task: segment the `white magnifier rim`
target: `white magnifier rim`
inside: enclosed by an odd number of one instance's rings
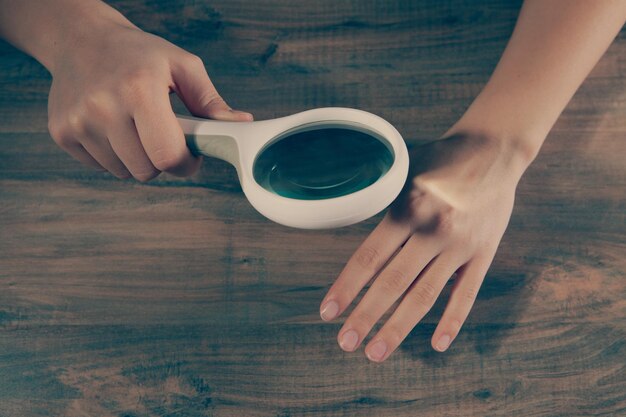
[[[190,146],[200,153],[225,160],[235,166],[244,193],[254,208],[267,218],[287,226],[306,229],[322,229],[346,226],[362,221],[382,211],[398,196],[408,176],[409,160],[406,145],[399,132],[389,123],[380,117],[368,112],[352,108],[329,107],[309,110],[277,119],[249,122],[227,122],[185,117],[178,118]],[[314,200],[303,200],[286,197],[270,192],[256,182],[253,175],[253,165],[258,154],[271,143],[292,133],[330,127],[351,129],[371,134],[375,137],[382,137],[391,149],[394,159],[388,171],[374,183],[353,193],[337,197]]]

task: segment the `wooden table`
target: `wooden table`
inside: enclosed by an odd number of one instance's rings
[[[352,252],[379,221],[382,215],[353,226],[329,231],[302,231],[273,224],[254,211],[241,193],[233,168],[219,161],[207,160],[199,174],[186,180],[165,175],[147,184],[120,180],[82,167],[54,145],[47,132],[46,100],[51,77],[37,62],[2,43],[0,52],[0,416],[133,416],[569,416],[626,414],[626,187],[626,34],[624,29],[560,118],[540,154],[519,185],[514,215],[469,320],[449,351],[441,355],[430,348],[430,338],[442,310],[442,301],[382,365],[368,362],[361,347],[356,353],[343,353],[335,341],[342,320],[323,324],[318,315],[319,303]],[[460,116],[490,75],[513,28],[520,1],[314,1],[127,1],[113,3],[136,24],[202,56],[218,89],[231,104],[266,119],[320,106],[349,106],[377,113],[392,122],[410,144],[439,135]]]

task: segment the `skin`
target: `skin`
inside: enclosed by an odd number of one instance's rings
[[[346,351],[355,351],[382,316],[396,304],[392,314],[367,345],[364,352],[371,361],[385,361],[427,313],[450,278],[456,275],[449,302],[432,338],[432,347],[444,352],[457,335],[467,317],[509,221],[517,184],[563,109],[626,21],[626,0],[528,0],[524,3],[513,35],[490,80],[463,116],[440,139],[418,148],[412,153],[409,180],[384,218],[353,255],[321,303],[320,314],[326,322],[340,316],[370,281],[369,289],[345,321],[338,335],[339,346]],[[227,120],[253,120],[250,114],[231,110],[215,90],[200,59],[158,37],[143,32],[116,11],[98,0],[0,0],[0,35],[41,62],[54,75],[49,101],[49,129],[54,140],[65,150],[86,165],[107,170],[121,178],[133,177],[144,182],[164,170],[181,176],[193,173],[200,163],[185,147],[184,137],[169,104],[168,93],[176,92],[195,116]]]
[[[19,48],[33,56],[49,70],[53,78],[48,104],[50,135],[59,146],[85,165],[107,171],[121,179],[132,177],[140,181],[150,180],[163,171],[182,176],[193,174],[200,166],[201,158],[193,156],[187,148],[182,130],[176,119],[169,100],[169,93],[176,92],[194,116],[235,121],[251,121],[252,114],[232,110],[220,96],[211,81],[200,58],[158,37],[140,30],[117,11],[99,0],[32,0],[24,1],[0,0],[0,35]]]
[[[411,157],[412,172],[404,189],[382,221],[355,252],[321,303],[320,313],[323,320],[331,320],[343,313],[366,284],[372,281],[368,290],[341,327],[337,339],[342,350],[354,352],[387,310],[397,303],[397,307],[364,349],[369,360],[380,362],[387,359],[431,308],[451,276],[456,275],[449,300],[430,343],[436,351],[445,351],[458,334],[469,313],[510,218],[517,184],[525,170],[535,157],[547,134],[570,99],[617,34],[626,20],[626,0],[527,0],[523,6],[514,32],[490,80],[459,121],[438,140],[417,149]]]

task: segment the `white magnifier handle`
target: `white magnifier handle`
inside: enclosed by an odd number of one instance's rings
[[[245,122],[218,121],[177,115],[188,145],[193,152],[224,160],[235,166],[244,195],[257,210],[271,220],[287,226],[310,229],[320,229],[345,226],[365,219],[379,212],[391,203],[401,190],[408,174],[408,155],[406,146],[399,132],[385,120],[371,113],[355,109],[333,107],[313,109],[274,119]],[[345,129],[364,133],[383,140],[393,157],[391,165],[385,173],[373,183],[338,196],[316,199],[293,198],[288,195],[278,194],[270,183],[266,184],[261,165],[259,176],[255,176],[255,162],[272,143],[295,137],[299,134],[325,129]],[[297,153],[292,156],[287,151],[278,162],[287,164],[284,171],[275,171],[284,176],[286,186],[306,187],[310,190],[320,190],[319,183],[299,181],[298,175],[310,172],[298,170]],[[343,157],[344,149],[340,155],[329,150],[328,158]],[[283,153],[267,154],[270,159]],[[277,182],[281,178],[273,176]]]
[[[236,122],[228,122],[177,116],[177,118],[186,137],[187,145],[195,154],[200,154],[220,159],[237,167],[238,157],[237,137],[241,135]]]

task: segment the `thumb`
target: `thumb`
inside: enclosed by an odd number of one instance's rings
[[[232,109],[224,100],[217,91],[209,77],[201,59],[194,55],[190,55],[194,58],[188,59],[172,68],[172,74],[176,92],[189,110],[194,116],[227,121],[253,121],[253,116],[249,113]]]

